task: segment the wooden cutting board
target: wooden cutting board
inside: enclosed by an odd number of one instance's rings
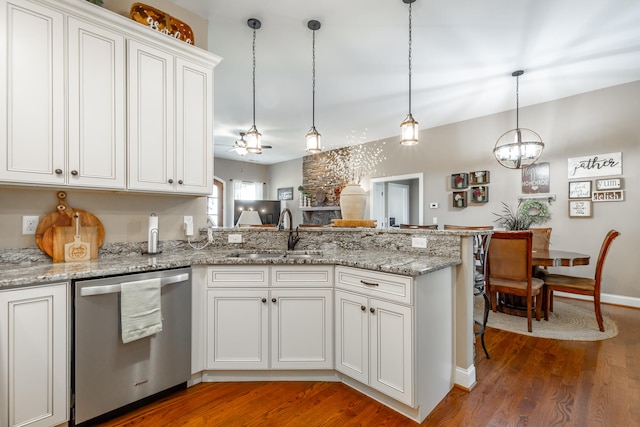
[[[74,242],[75,231],[75,226],[53,226],[53,240],[52,257],[54,263],[68,261],[65,251],[65,245]],[[98,226],[85,226],[80,228],[80,241],[90,243],[90,254],[89,259],[98,259]]]
[[[50,213],[41,219],[36,230],[36,242],[39,248],[48,255],[53,257],[54,247],[54,228],[59,227],[69,227],[74,233],[73,220],[73,216],[76,211],[79,215],[81,230],[84,228],[89,228],[88,232],[91,232],[91,227],[95,227],[96,244],[92,246],[92,253],[95,251],[95,258],[92,254],[93,259],[97,259],[97,249],[103,244],[105,232],[103,225],[99,219],[94,215],[87,211],[79,209],[74,209],[68,206],[66,202],[66,193],[62,191],[57,193],[58,200],[58,204],[55,212]],[[64,262],[64,256],[62,253],[62,260],[53,262]],[[65,236],[68,234],[57,231]],[[86,235],[82,236],[91,238],[93,237]],[[70,241],[73,242],[73,234]],[[86,240],[92,242],[94,240]]]
[[[373,228],[376,227],[376,220],[367,220],[361,219],[363,220],[347,219],[332,219],[332,225],[336,227],[369,227]]]

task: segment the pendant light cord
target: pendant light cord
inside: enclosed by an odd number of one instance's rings
[[[256,79],[256,29],[254,26],[253,31],[252,55],[253,61],[253,65],[252,69],[253,75],[253,126],[255,129],[255,119],[256,103],[255,99],[256,85],[255,81]]]
[[[409,3],[409,48],[408,52],[409,52],[408,58],[409,70],[409,115],[411,115],[411,95],[412,89],[411,85],[412,61],[412,5],[413,4]]]
[[[316,84],[315,63],[315,29],[312,32],[312,127],[315,128],[315,88]]]
[[[517,75],[516,78],[516,129],[519,129],[519,75]]]

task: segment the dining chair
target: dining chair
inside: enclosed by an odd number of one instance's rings
[[[532,333],[533,302],[535,297],[535,319],[539,321],[543,311],[544,281],[538,278],[533,277],[532,262],[532,231],[508,231],[494,232],[491,239],[491,243],[488,254],[488,291],[493,311],[497,312],[497,293],[510,294],[526,298],[527,322],[528,331]],[[544,314],[545,320],[549,320],[545,310]]]
[[[482,296],[484,300],[484,309],[482,322],[473,320],[478,327],[473,333],[480,336],[481,343],[487,359],[491,359],[486,348],[484,337],[490,309],[490,301],[487,295],[486,288],[487,266],[487,258],[488,250],[491,239],[491,233],[474,236],[474,259],[475,263],[474,278],[474,296]],[[493,226],[463,226],[444,224],[444,230],[493,230]]]
[[[600,304],[602,273],[604,263],[613,240],[621,234],[615,230],[610,230],[606,235],[603,242],[598,256],[595,273],[595,278],[577,277],[558,274],[548,274],[545,278],[547,309],[548,310],[550,302],[549,298],[553,291],[558,291],[582,295],[590,296],[594,298],[594,305],[596,318],[598,325],[600,331],[604,332],[604,327]]]
[[[399,228],[404,229],[430,229],[435,230],[439,229],[437,224],[425,225],[402,224],[400,224]]]
[[[528,228],[533,234],[532,249],[535,253],[535,251],[548,251],[550,244],[550,239],[552,228]],[[544,276],[548,273],[548,267],[534,266],[533,271],[534,276],[544,280]],[[549,306],[551,313],[553,310],[553,301],[552,299]],[[554,296],[551,294],[551,298]]]

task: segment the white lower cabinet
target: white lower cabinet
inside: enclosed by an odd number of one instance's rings
[[[69,383],[68,334],[69,325],[68,298],[69,292],[67,283],[4,291],[0,291],[0,382],[0,426],[51,426],[63,423],[68,420],[69,409],[68,388]]]
[[[248,370],[287,369],[333,369],[333,293],[332,288],[333,268],[329,266],[272,266],[256,267],[220,266],[209,268],[209,288],[207,292],[207,369]],[[272,274],[275,278],[271,284],[270,278]]]
[[[413,406],[413,343],[412,308],[398,304],[336,289],[335,296],[336,341],[336,369],[341,372],[409,406]]]

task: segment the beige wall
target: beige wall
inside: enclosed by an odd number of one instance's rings
[[[194,33],[195,45],[207,51],[208,43],[208,21],[205,19],[185,9],[168,0],[146,0],[141,2],[165,12],[189,25]],[[128,0],[104,0],[103,7],[124,16],[129,17],[131,6],[136,1]]]

